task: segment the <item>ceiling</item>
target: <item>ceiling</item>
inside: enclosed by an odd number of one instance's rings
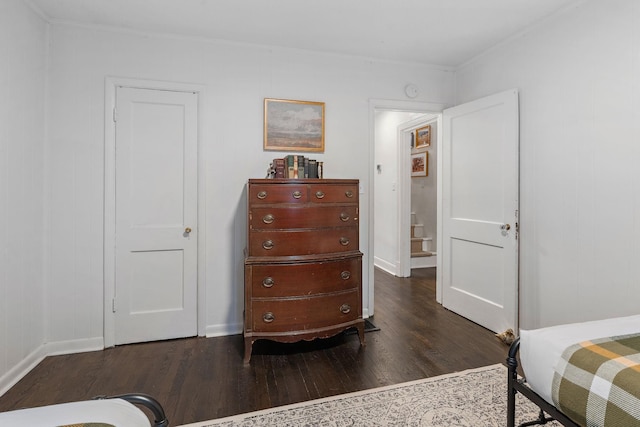
[[[502,41],[519,33],[558,11],[581,1],[574,0],[28,0],[52,22],[114,27],[122,29],[299,49],[303,49],[393,61],[412,62],[455,68]]]

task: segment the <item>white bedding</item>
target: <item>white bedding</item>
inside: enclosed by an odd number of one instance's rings
[[[555,366],[563,352],[570,345],[587,340],[615,336],[640,332],[640,315],[562,325],[532,330],[520,330],[520,358],[525,377],[530,387],[548,402],[552,404],[551,390]]]
[[[150,422],[144,412],[131,403],[121,399],[104,399],[100,400],[83,401],[18,410],[0,413],[0,427],[18,426],[41,427],[51,427],[65,425],[85,423],[103,423],[121,427],[150,427]]]

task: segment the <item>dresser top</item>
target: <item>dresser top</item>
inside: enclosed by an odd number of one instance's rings
[[[309,178],[301,179],[279,178],[273,178],[269,179],[248,179],[249,184],[317,184],[358,184],[359,180],[357,179],[327,179]]]

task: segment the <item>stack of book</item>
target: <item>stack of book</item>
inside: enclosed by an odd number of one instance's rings
[[[319,162],[314,159],[310,159],[301,155],[288,155],[283,158],[274,159],[271,168],[271,175],[275,178],[288,178],[292,179],[313,178],[323,178],[323,162]]]

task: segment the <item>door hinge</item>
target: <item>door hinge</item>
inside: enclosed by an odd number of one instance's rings
[[[116,300],[114,297],[112,300],[112,312],[115,313],[116,313]]]
[[[114,123],[117,122],[117,111],[115,107],[113,109],[113,121]]]

